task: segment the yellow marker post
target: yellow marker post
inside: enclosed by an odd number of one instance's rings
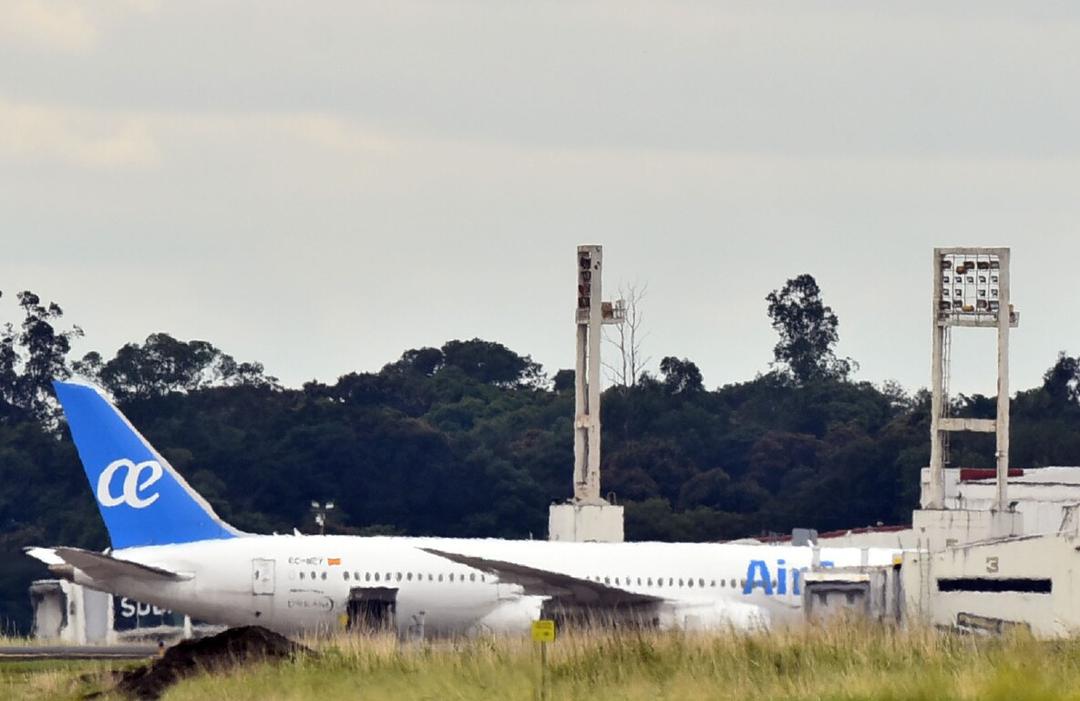
[[[533,640],[542,643],[551,642],[555,640],[555,622],[552,620],[539,620],[532,623],[531,631]]]
[[[547,693],[547,677],[546,673],[547,661],[547,644],[554,641],[556,636],[556,630],[555,621],[551,620],[539,620],[533,622],[531,628],[532,639],[540,644],[541,656],[541,673],[540,696],[541,701],[544,701],[548,698]]]

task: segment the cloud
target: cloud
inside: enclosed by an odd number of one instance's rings
[[[345,158],[361,154],[389,153],[404,142],[401,137],[328,113],[166,113],[146,111],[111,111],[11,100],[0,97],[0,159],[25,162],[48,162],[83,168],[143,168],[158,165],[173,148],[198,143],[205,152],[223,144],[234,146],[272,142],[281,150],[335,154]]]
[[[132,115],[114,115],[0,100],[0,157],[30,160],[44,160],[91,168],[143,167],[155,164],[159,160],[160,150],[147,120]]]
[[[98,34],[97,29],[80,4],[60,1],[22,0],[7,0],[0,4],[0,38],[7,38],[19,43],[36,47],[71,52],[84,51],[95,44]]]
[[[275,122],[284,132],[314,145],[335,150],[348,151],[385,151],[391,144],[391,140],[384,135],[371,131],[366,131],[355,124],[332,115],[324,114],[301,114],[279,118]]]
[[[7,41],[30,48],[72,53],[83,53],[96,47],[100,42],[104,24],[130,13],[148,13],[159,8],[158,0],[115,0],[106,4],[90,4],[73,0],[3,0],[0,4],[0,43]]]

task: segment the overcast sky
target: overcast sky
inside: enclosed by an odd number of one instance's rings
[[[776,338],[766,316],[765,294],[800,272],[812,273],[841,321],[839,352],[861,363],[860,380],[896,379],[911,390],[929,383],[930,253],[934,245],[1010,245],[1013,249],[1013,298],[1023,317],[1012,343],[1013,390],[1033,386],[1061,349],[1080,354],[1077,272],[1080,242],[1080,5],[1069,2],[583,2],[205,2],[1,0],[0,28],[0,318],[16,320],[13,293],[26,287],[57,303],[88,333],[76,350],[106,353],[155,331],[208,340],[242,360],[258,360],[288,385],[381,367],[408,348],[479,336],[531,355],[550,372],[573,365],[574,251],[579,242],[605,245],[605,287],[648,282],[646,353],[691,358],[711,388],[767,370]],[[963,329],[954,336],[954,388],[993,393],[993,332]]]

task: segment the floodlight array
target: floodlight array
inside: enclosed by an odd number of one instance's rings
[[[943,254],[941,258],[941,297],[938,303],[940,316],[945,317],[949,316],[982,318],[991,317],[996,318],[1000,309],[1000,270],[1001,266],[999,256],[991,254]]]

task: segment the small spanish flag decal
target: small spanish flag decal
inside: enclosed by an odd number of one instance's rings
[[[339,558],[328,558],[327,562],[329,566],[333,566],[340,565],[341,563],[341,559]]]

